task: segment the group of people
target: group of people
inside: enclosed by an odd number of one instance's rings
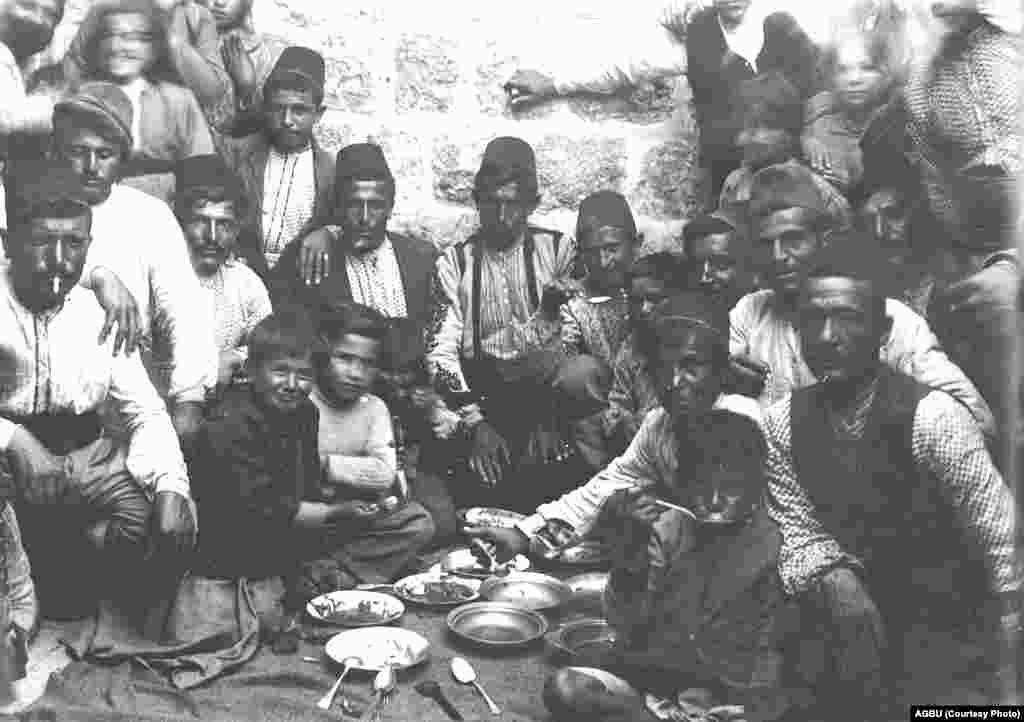
[[[626,198],[609,188],[581,200],[574,237],[530,223],[542,195],[533,150],[522,138],[499,137],[486,144],[474,182],[477,230],[448,249],[389,230],[397,183],[380,146],[359,142],[329,154],[314,138],[324,108],[325,62],[313,48],[288,47],[275,59],[253,29],[247,0],[162,5],[143,0],[96,1],[63,59],[25,78],[20,67],[47,46],[63,11],[63,0],[1,0],[0,31],[6,263],[0,275],[0,479],[4,481],[2,577],[9,645],[24,648],[40,618],[97,617],[96,630],[79,651],[96,659],[145,658],[181,688],[199,684],[245,663],[265,641],[281,653],[296,648],[300,610],[318,593],[396,580],[426,547],[454,539],[457,507],[493,505],[528,514],[515,529],[465,528],[506,557],[589,535],[606,540],[615,556],[604,605],[619,640],[614,650],[552,676],[543,695],[557,719],[694,719],[733,713],[750,720],[885,719],[908,686],[902,635],[917,620],[955,627],[977,611],[996,651],[994,692],[1014,699],[1020,628],[1014,453],[1018,445],[1016,190],[1024,153],[1020,21],[996,3],[931,3],[942,38],[928,58],[905,54],[904,13],[888,1],[861,2],[827,49],[815,47],[788,13],[762,13],[756,0],[717,0],[664,30],[685,43],[674,62],[691,84],[712,198],[683,228],[683,253],[637,254],[643,239]],[[610,87],[611,80],[558,83],[536,71],[518,71],[507,84],[518,102]]]

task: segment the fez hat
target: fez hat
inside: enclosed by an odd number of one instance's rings
[[[578,241],[587,233],[607,227],[622,229],[632,236],[636,236],[637,231],[633,215],[626,199],[619,193],[608,190],[602,190],[587,196],[581,203],[578,215],[576,232]]]
[[[537,187],[537,175],[535,154],[531,146],[523,140],[517,137],[503,136],[494,139],[488,143],[484,151],[480,167],[475,178],[475,190],[479,191],[500,186],[510,182],[517,182],[528,190],[535,192]]]
[[[95,81],[82,84],[75,93],[59,102],[55,105],[53,114],[55,118],[64,113],[73,113],[87,116],[109,133],[113,134],[126,148],[131,148],[133,144],[132,126],[133,122],[133,109],[130,99],[121,88],[111,83]]]
[[[221,156],[217,154],[207,154],[188,157],[180,161],[175,168],[176,195],[180,199],[189,189],[202,188],[221,189],[229,199],[236,203],[244,201],[244,195],[239,178],[227,165]]]
[[[314,50],[300,46],[289,46],[283,51],[268,76],[265,86],[270,85],[283,77],[297,78],[309,89],[319,94],[323,92],[325,81],[325,65],[323,57]]]
[[[336,187],[340,187],[344,181],[374,181],[378,180],[394,182],[394,178],[382,149],[379,145],[371,143],[357,143],[343,147],[338,153],[336,159]]]

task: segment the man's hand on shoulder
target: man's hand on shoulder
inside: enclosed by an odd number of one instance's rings
[[[330,254],[335,244],[336,235],[333,227],[325,226],[311,232],[302,239],[301,244],[299,263],[299,269],[303,282],[307,285],[318,285],[329,276],[330,268]]]
[[[107,340],[115,325],[117,326],[113,351],[115,356],[123,349],[125,355],[131,355],[139,346],[142,333],[142,318],[135,298],[116,274],[109,269],[97,266],[92,271],[89,280],[93,291],[105,314],[105,320],[97,342],[101,344]]]

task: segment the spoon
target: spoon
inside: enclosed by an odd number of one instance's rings
[[[452,720],[460,721],[464,719],[458,711],[447,698],[444,694],[438,682],[431,680],[425,680],[416,684],[414,688],[417,692],[424,696],[435,700],[444,710]]]
[[[469,662],[462,658],[458,657],[454,657],[451,661],[451,670],[454,678],[459,682],[463,684],[472,684],[484,699],[493,715],[500,715],[501,711],[476,680],[476,674]]]
[[[327,710],[331,708],[333,701],[343,681],[351,669],[362,662],[359,657],[351,656],[345,658],[342,663],[343,669],[338,679],[329,691],[316,703],[320,709]]]

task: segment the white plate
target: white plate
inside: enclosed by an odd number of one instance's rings
[[[463,511],[463,517],[468,525],[503,528],[514,528],[516,523],[525,520],[527,516],[511,511],[502,509],[485,507],[475,507]]]
[[[364,671],[377,671],[389,665],[396,669],[404,669],[420,664],[429,657],[429,643],[427,639],[413,631],[397,627],[363,627],[365,628],[347,630],[336,635],[327,642],[325,652],[335,663],[342,664],[347,657],[356,656],[362,661],[352,668]]]
[[[389,595],[371,591],[345,590],[322,595],[310,601],[307,605],[307,613],[317,621],[349,627],[364,627],[382,625],[395,621],[404,614],[405,608],[401,601]]]
[[[442,571],[473,578],[485,579],[493,574],[481,566],[469,548],[461,548],[453,551],[445,556],[440,563],[431,568],[431,571]],[[526,571],[532,565],[528,558],[522,555],[517,555],[508,566],[510,571]]]
[[[394,584],[395,593],[406,601],[421,605],[433,607],[452,607],[474,601],[479,598],[480,580],[445,575],[431,572],[412,575],[404,578]],[[429,586],[441,583],[465,590],[458,598],[447,601],[431,601],[425,596]]]

